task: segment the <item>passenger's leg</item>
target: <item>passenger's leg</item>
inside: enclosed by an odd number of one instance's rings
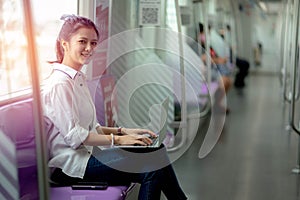
[[[166,197],[171,200],[172,199],[176,199],[181,200],[187,199],[187,198],[182,190],[176,177],[176,175],[171,165],[169,165],[162,169],[164,178],[163,177],[164,183],[162,186],[162,190]]]
[[[232,85],[232,82],[230,77],[226,76],[222,76],[223,84],[224,84],[225,94],[223,95],[227,94]]]
[[[126,172],[114,169],[102,163],[97,159],[95,157],[91,157],[88,164],[88,167],[85,174],[84,180],[87,181],[106,182],[110,185],[126,185],[132,183],[140,183],[141,185],[139,195],[139,200],[155,200],[160,199],[161,191],[160,179],[161,178],[158,172],[132,173]]]
[[[129,149],[130,152],[119,149],[113,149],[96,152],[98,154],[90,158],[84,179],[87,181],[98,181],[107,182],[111,185],[120,185],[132,182],[141,184],[139,195],[139,199],[143,200],[146,199],[159,199],[160,197],[161,191],[163,191],[168,199],[186,199],[184,194],[178,183],[177,178],[169,162],[165,148],[162,147],[154,149],[149,148]],[[152,155],[156,158],[151,158]],[[144,158],[142,160],[140,156]],[[102,162],[108,162],[105,164]],[[131,168],[134,171],[130,171]],[[152,154],[154,150],[154,154]]]
[[[248,61],[246,60],[237,58],[236,61],[236,65],[238,69],[239,69],[237,75],[236,73],[235,81],[234,83],[235,87],[239,88],[243,88],[245,85],[245,81],[244,81],[246,77],[248,74],[249,69],[250,65]]]
[[[226,96],[226,95],[231,87],[232,86],[232,82],[230,77],[226,76],[222,76],[222,82],[220,86],[216,92],[215,95],[215,105],[216,111],[223,113],[225,112],[228,113],[231,111],[227,108],[226,109],[226,105],[224,105],[224,100]]]

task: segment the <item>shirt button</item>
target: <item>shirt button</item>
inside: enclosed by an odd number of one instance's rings
[[[80,86],[83,86],[83,84],[80,84]]]
[[[88,150],[88,154],[91,154],[90,150],[89,152]]]

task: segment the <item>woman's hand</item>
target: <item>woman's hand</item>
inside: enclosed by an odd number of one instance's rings
[[[219,57],[217,57],[215,61],[217,65],[218,64],[226,64],[227,62],[227,58]]]
[[[153,132],[149,130],[145,129],[136,129],[126,128],[122,128],[121,131],[123,135],[148,135],[148,137],[153,137],[151,138],[155,137],[154,138],[158,136]]]
[[[155,133],[149,130],[145,129],[136,129],[126,128],[122,128],[121,131],[123,135],[119,136],[120,137],[116,136],[116,140],[120,140],[115,142],[118,144],[120,144],[124,145],[128,144],[130,145],[135,144],[144,145],[148,145],[152,144],[152,139],[150,138],[156,138],[157,136]]]
[[[115,144],[118,145],[136,145],[134,144],[146,146],[153,144],[151,138],[148,137],[148,135],[136,134],[131,133],[133,134],[128,134],[119,136],[115,136]]]

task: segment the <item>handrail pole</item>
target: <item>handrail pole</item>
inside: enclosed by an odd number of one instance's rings
[[[289,17],[290,8],[289,10],[290,0],[286,0],[287,4],[285,10],[286,11],[285,16],[284,38],[283,51],[282,67],[283,71],[283,83],[282,81],[283,87],[283,92],[282,90],[283,95],[283,99],[288,102],[290,102],[290,99],[286,96],[287,74],[287,58],[286,58],[289,54],[285,53],[287,52],[287,46],[289,42],[288,39],[289,20],[290,15]]]
[[[295,124],[295,101],[296,87],[297,79],[298,63],[298,59],[299,55],[295,55],[293,61],[293,68],[294,66],[293,75],[292,87],[291,110],[291,122],[290,122],[293,129],[296,133],[300,135],[300,130],[298,126],[296,125]],[[298,44],[299,36],[298,38],[299,30],[298,28],[299,24],[299,13],[300,9],[299,4],[299,0],[295,0],[295,7],[297,10],[295,17],[296,21],[297,19],[296,26],[297,27],[295,33],[296,33],[295,38],[296,49],[295,47],[296,52],[295,53],[299,54],[297,46],[300,44]]]
[[[44,128],[43,115],[41,103],[40,90],[39,74],[38,69],[38,64],[37,60],[38,60],[35,43],[34,34],[35,34],[34,29],[32,13],[30,0],[23,0],[23,4],[26,30],[28,46],[28,58],[30,66],[32,83],[33,105],[33,111],[35,132],[36,150],[37,167],[38,175],[39,199],[48,200],[49,198],[49,191],[48,174],[46,141],[45,137]]]
[[[286,27],[285,43],[284,50],[285,54],[284,61],[284,72],[283,93],[284,101],[288,103],[289,105],[289,109],[288,122],[292,121],[291,120],[291,102],[292,100],[291,91],[288,91],[288,95],[287,92],[287,78],[289,74],[290,76],[290,71],[288,71],[288,67],[291,59],[290,54],[291,56],[291,51],[289,47],[292,36],[293,36],[292,25],[290,22],[293,19],[291,15],[292,7],[292,0],[287,0],[286,13],[287,11],[286,18]],[[288,124],[285,129],[289,131],[293,129],[289,122]]]
[[[285,72],[286,78],[284,84],[284,100],[290,104],[291,104],[291,98],[292,98],[290,94],[291,94],[290,91],[287,95],[287,77],[288,69],[287,69],[290,63],[291,57],[290,58],[291,53],[291,51],[290,53],[291,48],[289,48],[290,42],[293,40],[290,38],[293,38],[293,27],[291,23],[288,22],[291,20],[295,20],[295,15],[292,19],[291,16],[291,9],[293,8],[291,0],[288,0],[287,11],[287,16],[288,14],[287,21],[287,25],[286,29],[287,33],[290,32],[290,34],[286,34],[286,39],[285,52],[287,52],[288,59],[285,60],[285,68],[284,74]]]
[[[184,53],[183,51],[183,47],[182,34],[181,27],[182,23],[181,22],[181,18],[178,0],[175,0],[176,15],[177,19],[178,36],[179,48],[180,65],[181,83],[181,93],[182,97],[181,102],[181,124],[184,124],[184,126],[181,126],[182,134],[182,138],[180,142],[177,146],[168,149],[169,153],[170,152],[180,149],[186,142],[187,138],[187,125],[186,127],[187,121],[187,108],[186,97],[185,92],[186,94],[185,84],[186,86],[185,77],[185,68],[183,60]]]
[[[296,50],[295,55],[293,61],[293,65],[294,69],[293,72],[292,90],[291,107],[291,119],[290,123],[292,127],[293,130],[299,135],[300,135],[300,131],[299,126],[295,125],[295,102],[296,86],[298,77],[297,74],[298,69],[299,65],[298,66],[299,56],[299,50],[298,45],[299,47],[298,41],[299,27],[298,29],[299,23],[299,15],[300,9],[299,4],[299,0],[295,0],[295,8],[297,9],[295,13],[296,13],[295,17],[296,21],[296,26],[297,28],[295,30],[296,35],[295,36],[295,45],[296,43],[295,52]],[[299,174],[300,172],[299,165],[300,167],[300,136],[298,139],[299,143],[298,144],[298,156],[296,169],[295,167],[291,172]]]

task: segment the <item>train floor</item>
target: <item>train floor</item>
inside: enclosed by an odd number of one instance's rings
[[[232,88],[227,97],[228,105],[231,111],[226,118],[224,127],[221,135],[213,150],[205,157],[199,160],[198,153],[202,143],[201,134],[201,126],[191,147],[178,159],[173,164],[179,180],[185,192],[191,200],[281,200],[295,200],[300,199],[300,175],[291,171],[297,166],[298,148],[299,137],[294,131],[288,131],[288,105],[284,104],[282,99],[279,78],[273,75],[255,75],[251,74],[247,79],[246,86],[243,90],[239,90]]]

